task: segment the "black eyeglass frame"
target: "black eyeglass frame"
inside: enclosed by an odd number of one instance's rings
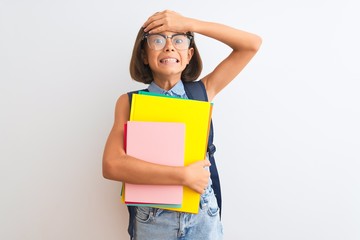
[[[169,37],[172,40],[173,37],[176,36],[182,35],[187,37],[189,40],[190,41],[189,44],[188,48],[190,47],[194,37],[190,32],[186,32],[188,33],[178,33],[171,35],[170,36],[159,33],[152,34],[148,33],[145,33],[142,38],[142,41],[147,40],[148,35],[149,36],[158,35],[162,36],[166,41]],[[184,50],[186,49],[182,49],[180,50]],[[149,45],[148,46],[152,49]],[[164,46],[165,48],[165,45]]]

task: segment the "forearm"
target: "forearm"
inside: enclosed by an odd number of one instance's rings
[[[248,32],[233,28],[229,26],[223,24],[212,22],[208,22],[195,19],[190,19],[188,26],[191,32],[195,32],[200,34],[217,40],[222,42],[230,47],[235,51],[243,51],[245,50],[256,51],[259,47],[261,43],[261,38],[254,34]]]
[[[103,174],[105,178],[118,181],[136,184],[142,184],[165,185],[183,185],[184,181],[184,167],[180,167],[160,165],[151,163],[137,159],[127,155],[122,155],[122,156],[113,158],[113,160],[107,160],[103,161]]]
[[[185,17],[175,12],[169,10],[165,10],[165,11],[157,13],[149,17],[147,21],[143,25],[145,32],[154,33],[158,33],[166,31],[181,32],[186,32],[191,31],[217,40],[222,42],[230,47],[235,51],[251,51],[256,52],[259,47],[261,43],[261,38],[257,35],[233,28],[229,26],[223,24],[212,22],[203,21],[198,19]]]

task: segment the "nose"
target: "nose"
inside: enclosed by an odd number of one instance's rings
[[[168,52],[171,51],[175,51],[175,49],[172,43],[172,39],[171,38],[167,38],[166,40],[166,44],[164,48],[164,51]]]

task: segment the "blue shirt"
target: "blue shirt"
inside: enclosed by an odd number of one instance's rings
[[[188,98],[185,91],[184,86],[181,80],[180,80],[169,90],[167,91],[161,88],[153,81],[151,83],[148,88],[149,92],[153,92],[155,93],[162,94],[170,96],[174,96],[176,97],[188,99]]]

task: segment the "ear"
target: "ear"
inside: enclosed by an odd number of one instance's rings
[[[194,53],[194,48],[189,48],[188,51],[188,65]]]

